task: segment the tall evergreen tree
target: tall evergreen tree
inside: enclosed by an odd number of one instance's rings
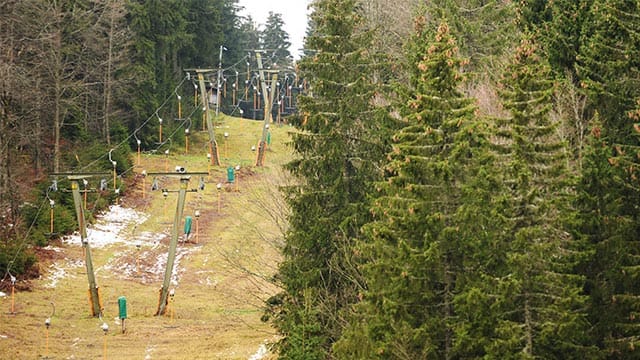
[[[260,35],[262,46],[266,51],[269,56],[269,67],[273,64],[281,68],[290,66],[293,60],[289,48],[292,44],[289,40],[289,35],[284,29],[284,22],[281,14],[270,12],[263,29]]]
[[[636,358],[638,353],[640,326],[637,317],[637,310],[640,306],[640,289],[637,285],[637,280],[640,275],[640,256],[638,250],[639,215],[635,205],[640,201],[640,188],[637,173],[639,164],[637,155],[640,148],[638,137],[640,133],[640,104],[627,114],[633,126],[629,125],[628,130],[629,134],[625,144],[612,142],[605,134],[604,128],[597,114],[592,126],[590,142],[586,152],[584,170],[578,188],[577,204],[581,211],[578,224],[579,234],[586,237],[595,250],[591,260],[585,263],[583,270],[588,279],[587,288],[591,297],[590,319],[593,324],[593,332],[594,340],[601,348],[607,359]]]
[[[422,17],[418,17],[415,37],[409,55],[413,86],[403,107],[404,127],[393,136],[393,150],[389,155],[386,167],[387,179],[376,184],[376,192],[372,210],[375,220],[365,226],[366,241],[361,242],[364,274],[367,286],[363,302],[356,307],[358,314],[350,329],[335,347],[342,358],[420,359],[451,359],[456,357],[454,324],[457,316],[453,300],[460,291],[459,282],[463,274],[465,252],[469,245],[458,213],[468,194],[464,189],[477,172],[475,161],[481,159],[482,126],[474,120],[474,103],[458,90],[463,78],[460,70],[464,61],[458,56],[458,49],[446,23],[440,24],[435,32]]]
[[[218,64],[218,58],[219,46],[224,44],[223,16],[221,6],[224,2],[213,2],[209,0],[189,0],[185,5],[189,7],[186,16],[187,23],[185,31],[193,36],[185,44],[180,53],[181,63],[188,67],[198,67],[202,68],[213,67]]]
[[[638,241],[637,235],[639,231],[637,213],[626,205],[627,200],[640,201],[635,170],[637,163],[631,156],[619,153],[615,157],[612,151],[612,145],[605,136],[600,122],[597,117],[592,123],[588,145],[585,154],[583,172],[577,188],[577,206],[579,213],[577,231],[593,248],[593,255],[583,266],[582,270],[587,278],[586,289],[590,296],[589,318],[593,325],[591,333],[594,343],[600,347],[606,359],[623,359],[636,357],[640,324],[636,318],[637,310],[640,305],[640,289],[637,284],[639,264]]]
[[[459,44],[461,55],[470,60],[466,70],[477,71],[488,66],[495,66],[495,62],[500,60],[506,50],[510,49],[517,40],[516,24],[514,20],[516,11],[514,3],[501,1],[467,0],[437,0],[424,2],[430,23],[435,27],[442,19],[446,20]]]
[[[571,73],[572,79],[576,79],[575,74],[576,70],[575,65],[581,44],[581,35],[587,19],[592,0],[563,0],[548,2],[550,16],[550,20],[538,29],[539,36],[549,60],[549,64],[556,73],[563,75],[567,72]]]
[[[255,23],[252,17],[250,15],[240,19],[240,26],[241,40],[242,48],[246,50],[260,49],[260,32]]]
[[[503,202],[506,225],[502,238],[506,245],[505,272],[494,276],[498,279],[498,301],[494,306],[497,316],[496,337],[486,353],[493,358],[517,358],[572,359],[590,358],[592,348],[587,347],[585,312],[585,297],[581,294],[583,278],[573,274],[575,264],[579,259],[579,248],[566,231],[563,218],[568,211],[568,186],[571,180],[565,166],[563,145],[555,134],[556,124],[550,120],[551,97],[554,90],[549,67],[536,44],[529,37],[524,39],[516,51],[514,60],[505,73],[501,95],[505,107],[512,115],[500,123],[498,147],[507,160],[502,164],[506,170],[503,181],[506,192]]]
[[[550,21],[552,15],[548,5],[549,1],[547,0],[522,0],[517,3],[518,23],[522,30],[530,33],[534,32]]]
[[[583,41],[578,58],[578,73],[583,87],[588,96],[591,112],[598,112],[603,125],[603,133],[610,141],[615,143],[624,142],[630,135],[627,113],[634,109],[636,100],[640,95],[640,59],[637,55],[640,51],[640,6],[636,1],[613,0],[595,0],[590,9],[588,25],[583,32]]]
[[[193,38],[187,31],[187,8],[183,6],[181,1],[172,0],[170,1],[133,1],[129,3],[129,23],[133,32],[132,59],[133,66],[131,70],[136,79],[135,90],[137,95],[131,105],[139,116],[137,120],[146,119],[155,112],[161,102],[173,93],[177,82],[184,76],[178,56],[188,45]],[[145,127],[144,131],[149,131],[143,138],[158,140],[154,135],[159,133],[155,127],[159,124],[154,122],[154,126]],[[157,114],[161,117],[172,118],[177,112],[171,107],[162,110],[168,112]]]
[[[585,268],[591,297],[591,320],[594,324],[594,334],[606,357],[612,359],[637,358],[638,337],[640,333],[636,318],[637,311],[640,307],[640,290],[637,285],[638,267],[637,238],[640,213],[637,207],[640,195],[635,173],[638,138],[632,126],[637,120],[637,100],[640,96],[640,61],[637,54],[640,49],[640,5],[635,1],[595,0],[591,8],[589,21],[583,36],[583,41],[578,58],[578,74],[588,99],[589,110],[597,117],[593,127],[594,139],[584,169],[579,195],[582,213],[580,230],[594,246],[595,254],[591,263]]]
[[[294,122],[300,131],[293,135],[292,144],[296,159],[287,165],[287,169],[300,180],[300,185],[284,189],[291,211],[284,255],[277,277],[281,282],[282,292],[270,300],[267,314],[274,316],[274,324],[283,337],[280,343],[280,357],[284,359],[322,359],[331,357],[331,346],[341,335],[343,325],[343,311],[356,300],[361,285],[357,271],[351,264],[354,239],[359,236],[359,229],[369,218],[367,195],[370,191],[370,181],[379,177],[378,166],[386,150],[380,140],[388,137],[379,134],[385,127],[386,111],[373,105],[376,87],[373,73],[376,69],[367,50],[372,35],[361,30],[362,19],[356,8],[356,0],[320,0],[313,3],[312,21],[316,24],[316,31],[306,39],[306,47],[314,50],[313,55],[303,58],[299,64],[301,76],[308,79],[312,95],[300,96],[298,100],[300,115]]]

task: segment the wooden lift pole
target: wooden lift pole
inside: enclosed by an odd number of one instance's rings
[[[220,166],[219,154],[218,147],[217,143],[215,139],[215,132],[208,101],[204,78],[204,73],[211,73],[214,69],[185,69],[185,71],[195,71],[197,75],[198,83],[200,91],[201,100],[203,105],[203,111],[205,112],[205,116],[210,145],[211,161],[211,165]],[[216,95],[220,97],[220,94]]]
[[[86,224],[84,213],[83,203],[79,187],[79,181],[94,175],[69,175],[68,178],[71,183],[71,189],[72,193],[79,226],[79,230],[81,239],[83,249],[84,247],[86,268],[88,277],[91,306],[91,312],[94,317],[100,316],[102,310],[100,305],[101,303],[97,286],[92,262],[91,249],[87,239]]]
[[[180,187],[178,191],[178,200],[173,224],[172,235],[169,246],[169,250],[167,260],[167,265],[164,277],[163,285],[160,291],[160,297],[157,311],[155,315],[165,315],[167,308],[170,282],[174,266],[177,247],[179,228],[183,214],[186,195],[187,191],[198,191],[196,190],[187,190],[187,188],[191,175],[208,175],[205,172],[201,173],[180,174]],[[176,173],[150,173],[149,175],[153,176],[155,175],[176,176]]]
[[[261,85],[265,107],[264,108],[264,119],[261,139],[258,146],[258,153],[256,162],[256,166],[263,166],[265,156],[268,131],[272,116],[271,112],[275,91],[274,86],[277,82],[277,71],[273,73],[271,81],[271,91],[268,90],[264,73],[261,56],[260,52],[256,51],[256,55],[258,66]]]

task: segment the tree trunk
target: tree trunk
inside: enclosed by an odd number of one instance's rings
[[[104,96],[105,100],[104,107],[104,134],[106,138],[107,145],[111,147],[110,130],[110,123],[112,88],[112,81],[111,77],[113,56],[113,47],[114,25],[114,16],[115,16],[113,8],[109,8],[110,21],[109,26],[107,62],[107,67],[105,77],[105,92]]]
[[[525,320],[525,332],[526,344],[523,352],[528,355],[532,355],[533,351],[533,335],[532,316],[530,308],[529,299],[529,293],[525,294],[524,310]]]
[[[450,328],[447,324],[449,320],[452,316],[452,302],[453,282],[453,278],[450,267],[450,260],[447,255],[445,259],[444,274],[445,287],[444,292],[444,324],[445,340],[444,349],[445,353],[444,356],[445,360],[451,359],[452,336]]]
[[[55,35],[54,46],[53,52],[58,52],[58,56],[55,57],[56,65],[55,63],[54,82],[54,117],[53,121],[54,131],[54,153],[53,155],[54,161],[53,171],[56,173],[60,172],[60,145],[62,121],[61,117],[62,97],[62,87],[61,80],[62,82],[60,51],[62,45],[61,40],[62,42],[60,30],[58,30]]]

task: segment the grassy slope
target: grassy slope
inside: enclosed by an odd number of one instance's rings
[[[199,242],[179,243],[179,253],[184,252],[179,264],[179,278],[174,302],[171,306],[173,316],[155,317],[164,269],[158,275],[148,271],[155,261],[155,257],[167,251],[168,236],[156,247],[142,245],[139,272],[135,272],[137,250],[133,243],[116,245],[92,251],[97,282],[100,287],[110,331],[105,336],[100,328],[101,320],[90,317],[87,293],[88,285],[81,247],[73,245],[59,245],[63,251],[54,263],[68,273],[54,288],[49,288],[52,267],[42,263],[43,277],[33,283],[33,291],[16,293],[16,315],[9,315],[11,298],[0,298],[0,353],[2,358],[39,358],[45,356],[46,342],[45,318],[51,313],[51,302],[55,303],[56,310],[49,333],[49,357],[59,359],[101,358],[106,338],[108,358],[117,359],[248,359],[262,344],[276,340],[274,330],[260,321],[262,301],[278,290],[264,280],[274,273],[278,258],[277,246],[281,240],[282,209],[276,188],[283,178],[278,165],[290,158],[286,143],[288,127],[272,126],[272,141],[264,167],[254,168],[255,154],[250,148],[259,140],[262,123],[226,117],[217,130],[222,167],[212,168],[204,192],[188,193],[184,215],[192,215],[197,208],[203,213],[198,222]],[[147,192],[142,200],[141,183],[122,200],[122,204],[148,214],[149,220],[135,228],[125,230],[134,241],[141,232],[170,234],[175,208],[175,192],[164,201],[160,192]],[[206,150],[206,133],[197,133],[192,136],[189,156],[184,149],[173,149],[174,155],[169,157],[169,169],[182,164],[189,171],[207,171]],[[225,184],[219,198],[215,184],[226,181],[226,166],[241,164],[237,193],[235,185]],[[148,172],[165,170],[164,156],[143,155],[139,171],[144,167]],[[117,320],[119,296],[126,296],[128,301],[127,333],[122,334]],[[178,189],[177,180],[163,179],[162,187]],[[229,133],[227,145],[222,135],[225,131]],[[192,179],[190,188],[197,187],[197,179]],[[146,189],[150,188],[150,179],[146,179]]]

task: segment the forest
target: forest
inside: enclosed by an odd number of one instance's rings
[[[272,63],[284,68],[292,67],[292,57],[288,49],[290,45],[281,14],[270,13],[262,31],[252,18],[238,15],[241,9],[237,0],[210,1],[206,0],[135,1],[123,0],[40,0],[0,1],[0,30],[3,34],[0,43],[0,168],[0,202],[1,206],[0,241],[0,267],[6,278],[8,267],[17,273],[24,273],[38,260],[22,249],[27,245],[45,246],[50,239],[48,214],[38,211],[37,205],[41,199],[50,198],[61,235],[77,229],[72,201],[47,190],[52,188],[52,174],[79,171],[90,172],[111,171],[111,161],[116,161],[118,175],[123,178],[133,173],[130,151],[155,152],[184,144],[186,135],[182,130],[187,120],[193,128],[204,127],[203,109],[189,101],[174,101],[193,98],[195,82],[184,69],[223,69],[221,82],[225,92],[233,87],[234,99],[255,89],[256,78],[241,79],[237,69],[256,68],[255,59],[247,54],[264,48],[280,50],[268,54]],[[230,95],[219,103],[222,110],[238,116],[240,100],[233,104]],[[95,204],[97,209],[103,208],[114,198],[106,195]],[[206,78],[207,90],[215,87],[216,79]],[[177,115],[179,111],[183,102],[185,116]]]
[[[434,0],[312,0],[303,57],[295,63],[296,72],[309,86],[297,99],[297,113],[290,116],[292,160],[284,167],[293,181],[280,189],[289,208],[278,273],[270,280],[281,290],[264,303],[263,321],[271,323],[280,336],[275,352],[282,359],[640,359],[640,286],[634,282],[640,275],[640,186],[636,172],[640,163],[640,2],[613,0],[524,0],[520,1]],[[150,117],[166,115],[154,113],[184,75],[183,68],[216,66],[224,44],[226,65],[244,61],[245,49],[264,47],[266,32],[256,31],[251,20],[238,17],[235,0],[213,1],[57,1],[31,0],[2,2],[0,69],[0,200],[2,211],[0,266],[25,271],[34,260],[15,248],[23,249],[22,235],[34,221],[27,205],[50,184],[47,174],[82,168]],[[29,239],[29,247],[46,245],[46,236]],[[157,127],[150,126],[144,138],[156,142]]]

